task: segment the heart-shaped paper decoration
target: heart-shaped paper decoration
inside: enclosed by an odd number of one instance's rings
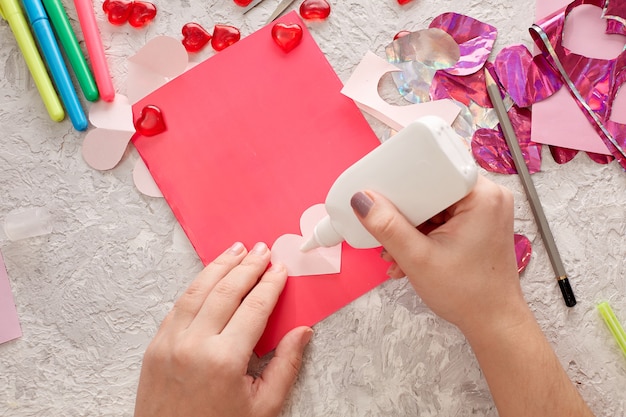
[[[130,25],[136,28],[140,28],[145,26],[153,20],[156,15],[157,11],[156,6],[150,2],[140,1],[134,1],[131,10],[129,18],[128,16],[128,21]]]
[[[308,20],[323,20],[327,18],[331,12],[331,8],[329,3],[325,0],[304,0],[300,7],[299,11],[302,18]]]
[[[302,215],[300,221],[300,226],[302,235],[286,234],[279,237],[272,246],[271,251],[271,259],[272,263],[282,263],[286,267],[289,277],[302,276],[321,275],[339,273],[341,269],[341,244],[330,248],[318,248],[305,253],[300,250],[301,245],[312,235],[315,225],[323,218],[327,215],[324,204],[318,204],[307,209]]]
[[[185,48],[188,52],[194,53],[199,51],[210,41],[212,36],[200,25],[196,23],[191,22],[184,25],[182,29],[182,33],[183,37],[182,43]]]
[[[145,136],[153,136],[165,131],[166,127],[161,111],[157,106],[151,105],[147,105],[142,110],[134,124],[136,131]]]
[[[121,25],[125,24],[128,20],[130,15],[133,2],[129,0],[105,0],[102,6],[103,10],[107,16],[109,22],[114,25]]]
[[[212,47],[216,51],[220,51],[235,43],[240,40],[241,35],[239,30],[235,27],[227,25],[218,24],[214,26],[213,35],[211,42]]]
[[[570,10],[572,11],[567,15],[563,31],[562,46],[572,53],[590,58],[609,60],[615,58],[623,51],[626,44],[626,37],[621,35],[611,34],[606,33],[607,25],[607,20],[602,18],[602,9],[592,4],[582,4]]]
[[[297,24],[276,23],[272,28],[271,34],[274,41],[282,50],[288,53],[289,52],[299,45],[302,39],[303,32],[301,26]]]

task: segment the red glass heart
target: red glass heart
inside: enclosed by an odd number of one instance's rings
[[[412,1],[413,0],[397,0],[398,4],[403,5],[404,5]]]
[[[184,25],[182,29],[182,33],[183,37],[182,43],[186,50],[192,53],[200,51],[211,39],[212,36],[200,25],[196,23],[191,22]]]
[[[131,8],[130,15],[128,21],[130,25],[136,28],[140,28],[145,26],[153,20],[156,15],[157,11],[156,6],[150,2],[140,1],[134,1]]]
[[[395,40],[407,35],[409,35],[411,32],[407,30],[403,30],[395,34],[392,40]]]
[[[235,27],[227,25],[219,25],[215,25],[213,32],[213,36],[211,40],[211,44],[214,50],[220,51],[235,43],[240,40],[241,35],[239,30]]]
[[[153,136],[165,131],[166,127],[160,108],[153,105],[147,105],[142,110],[140,115],[134,123],[135,128],[137,132],[145,136]]]
[[[287,24],[280,22],[282,23],[276,23],[272,28],[271,34],[274,41],[284,52],[289,52],[299,45],[302,39],[303,33],[301,26],[297,24]]]
[[[128,21],[130,15],[133,2],[126,0],[105,0],[102,5],[103,10],[105,13],[109,22],[114,25],[122,25]]]
[[[326,19],[329,15],[331,10],[330,4],[325,0],[305,0],[301,5],[299,10],[301,15],[303,19],[310,20],[322,20]]]
[[[234,0],[234,3],[238,5],[238,6],[245,7],[249,5],[253,0]]]

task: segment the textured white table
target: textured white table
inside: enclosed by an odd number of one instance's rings
[[[54,123],[49,120],[7,24],[0,24],[0,217],[16,207],[47,205],[56,217],[55,232],[45,237],[1,244],[25,336],[0,347],[0,416],[131,416],[142,354],[161,320],[201,266],[164,201],[139,195],[131,181],[131,168],[137,156],[134,150],[116,169],[102,173],[87,167],[80,154],[84,134],[74,130],[69,121]],[[427,310],[404,280],[385,283],[314,327],[316,334],[307,352],[302,373],[284,410],[284,416],[372,416],[376,415],[439,416],[498,415],[471,350],[459,332]],[[566,165],[556,165],[545,148],[542,172],[533,176],[580,304],[571,310],[564,306],[518,177],[488,174],[490,178],[515,190],[516,231],[529,237],[535,246],[532,259],[521,279],[525,294],[565,368],[598,416],[626,416],[626,358],[621,354],[594,308],[598,301],[609,300],[622,320],[626,322],[626,175],[617,164],[598,165],[582,154]],[[533,0],[436,1],[416,0],[402,8],[393,0],[367,1],[334,1],[329,20],[309,28],[342,80],[346,80],[367,50],[384,57],[384,47],[397,31],[425,29],[432,18],[448,10],[463,13],[494,25],[500,30],[495,50],[514,44],[531,42],[526,28],[533,22]],[[127,58],[153,37],[161,34],[178,37],[183,24],[194,20],[209,29],[217,22],[239,26],[244,37],[260,27],[277,1],[270,0],[245,16],[231,1],[156,0],[159,11],[156,21],[146,29],[116,28],[105,21],[97,0],[96,8],[108,58],[117,88],[123,93]],[[386,132],[383,126],[369,119],[378,133]],[[209,47],[195,59],[199,60],[211,55]],[[74,25],[78,28],[73,7],[68,8]]]

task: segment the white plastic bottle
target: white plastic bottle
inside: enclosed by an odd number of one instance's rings
[[[359,160],[339,176],[328,193],[325,204],[328,215],[317,224],[311,237],[300,248],[305,252],[318,247],[332,247],[344,241],[356,248],[370,248],[380,246],[379,242],[364,228],[356,216],[350,204],[351,197],[359,191],[372,190],[388,198],[413,225],[417,226],[461,199],[470,192],[477,180],[477,167],[463,139],[442,119],[434,116],[428,116],[419,119],[406,127]]]

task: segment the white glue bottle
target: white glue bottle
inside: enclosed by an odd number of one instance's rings
[[[324,218],[317,224],[311,237],[299,248],[304,252],[320,247],[331,247],[345,241],[355,248],[373,248],[381,245],[361,224],[351,207],[350,200],[355,193],[365,190],[372,190],[388,198],[414,226],[419,225],[463,198],[470,192],[477,180],[477,168],[473,158],[463,140],[442,118],[428,115],[410,124],[366,155],[342,173],[333,184],[326,198],[325,205],[328,216]]]

